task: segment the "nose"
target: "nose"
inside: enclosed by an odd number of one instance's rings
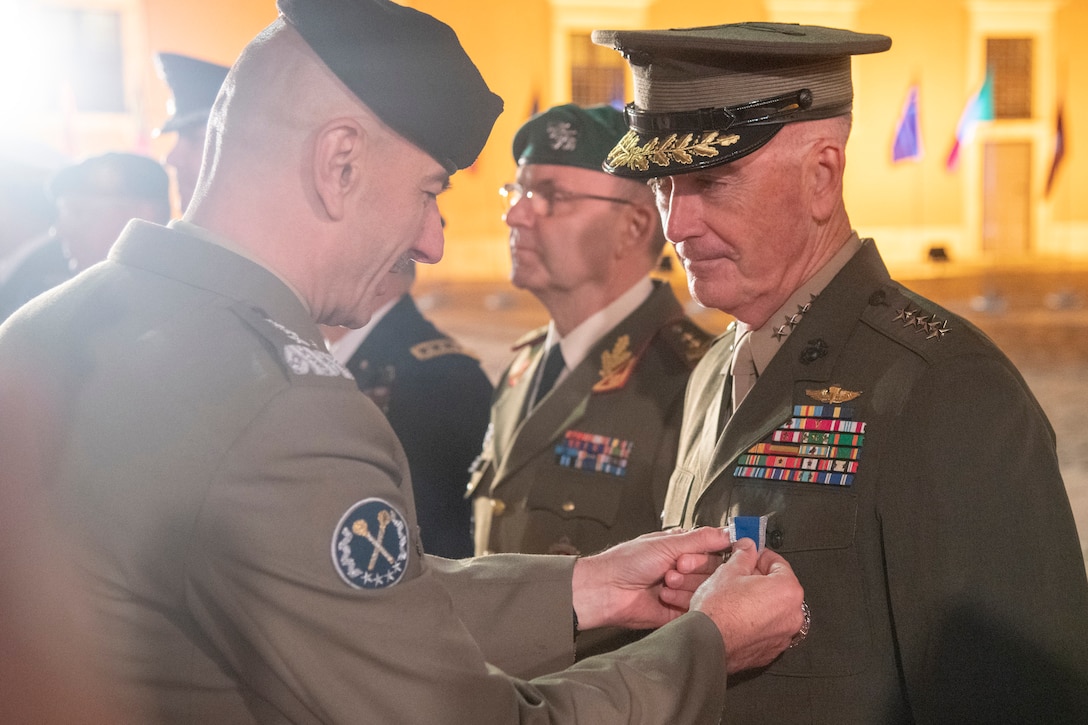
[[[425,264],[435,264],[440,261],[444,253],[444,226],[442,218],[436,207],[432,213],[427,215],[424,225],[416,244],[413,248],[411,255],[415,261]]]
[[[663,224],[663,229],[668,240],[674,243],[681,242],[698,234],[702,227],[702,204],[699,196],[695,194],[689,194],[678,192],[675,185],[669,192],[663,203],[659,202],[659,210],[662,216]]]
[[[523,195],[518,197],[517,201],[511,206],[503,216],[503,219],[510,228],[528,226],[535,218],[532,208],[532,202]]]

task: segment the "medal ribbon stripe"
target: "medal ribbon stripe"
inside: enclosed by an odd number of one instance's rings
[[[558,464],[564,467],[580,470],[604,473],[616,476],[625,476],[629,458],[634,442],[606,436],[569,430],[564,433],[564,440],[556,445],[554,450]]]
[[[853,420],[854,408],[834,405],[795,405],[792,410],[792,416],[766,439],[755,444],[737,459],[733,473],[736,477],[840,486],[851,486],[859,465],[860,452],[864,439],[865,423]]]
[[[759,454],[813,456],[827,458],[856,460],[859,456],[860,448],[851,446],[801,445],[793,445],[769,443],[759,443],[749,448],[748,453]]]
[[[853,419],[854,412],[853,408],[836,406],[822,405],[798,405],[793,407],[793,416],[800,417],[829,418],[851,420]]]
[[[852,485],[854,476],[850,474],[789,469],[738,466],[734,471],[734,475],[738,477],[785,481],[804,483],[816,483],[828,485],[847,486]]]
[[[865,427],[865,422],[850,421],[822,418],[792,418],[781,427],[788,430],[819,431],[831,432],[864,433]]]
[[[772,440],[776,442],[822,445],[829,445],[861,447],[865,436],[845,433],[827,433],[811,431],[796,431],[779,429],[773,433]]]
[[[837,459],[792,457],[782,456],[745,455],[738,458],[738,464],[750,467],[767,467],[812,470],[830,471],[846,473],[855,473],[858,465],[856,461]]]

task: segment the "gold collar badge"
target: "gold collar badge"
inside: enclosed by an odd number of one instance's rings
[[[616,341],[612,349],[603,352],[601,358],[600,379],[593,387],[593,392],[602,392],[622,388],[634,367],[634,358],[629,348],[630,342],[630,335],[622,335]]]

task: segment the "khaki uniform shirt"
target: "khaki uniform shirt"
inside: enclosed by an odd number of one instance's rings
[[[31,303],[0,327],[0,375],[9,380],[32,379],[44,388],[40,431],[53,455],[45,468],[66,553],[88,581],[72,583],[72,595],[87,598],[106,669],[142,723],[396,723],[707,722],[723,705],[722,646],[717,630],[705,615],[689,613],[605,662],[559,671],[572,661],[570,557],[502,557],[456,562],[423,556],[405,455],[383,415],[325,350],[319,331],[296,296],[269,271],[217,245],[156,225],[133,221],[105,261]]]
[[[544,328],[531,333],[519,343],[517,355],[499,380],[492,406],[491,428],[470,483],[470,494],[475,496],[476,554],[503,552],[569,554],[592,553],[660,527],[660,514],[668,478],[674,463],[684,391],[690,372],[705,350],[709,336],[687,318],[667,283],[656,282],[653,293],[632,313],[596,342],[589,354],[526,415],[527,401],[544,354]]]

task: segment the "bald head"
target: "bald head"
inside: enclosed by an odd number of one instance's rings
[[[304,301],[316,321],[331,325],[360,326],[370,318],[380,282],[394,266],[409,258],[432,264],[442,256],[442,230],[435,197],[448,186],[448,171],[437,160],[388,126],[335,75],[290,24],[278,19],[247,46],[228,75],[212,110],[201,178],[184,218],[227,239],[287,282]]]
[[[244,50],[225,81],[210,116],[208,139],[205,149],[204,171],[194,196],[198,202],[210,193],[225,193],[231,198],[233,207],[239,207],[238,177],[260,172],[269,172],[278,180],[293,168],[296,172],[305,160],[307,143],[320,128],[330,120],[343,117],[356,119],[374,133],[388,132],[359,99],[330,71],[295,30],[281,20],[277,20],[254,39]],[[242,183],[252,184],[252,177]]]

